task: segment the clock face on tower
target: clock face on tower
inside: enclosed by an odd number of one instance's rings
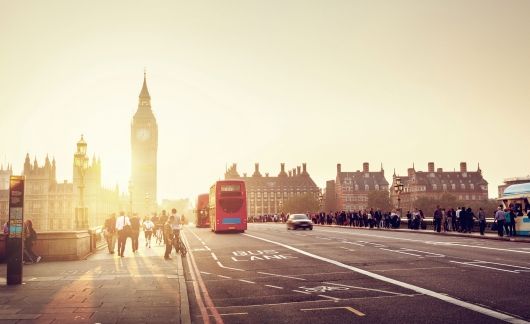
[[[145,128],[141,128],[136,131],[136,136],[138,140],[142,141],[146,141],[150,138],[151,134],[150,130]]]

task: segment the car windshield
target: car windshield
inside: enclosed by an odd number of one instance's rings
[[[292,215],[291,218],[295,220],[308,220],[308,217],[305,215],[301,214],[299,215]]]

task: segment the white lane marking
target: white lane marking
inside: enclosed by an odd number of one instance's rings
[[[341,300],[340,298],[333,297],[325,295],[319,295],[317,296],[321,297],[333,300],[333,301],[337,302]]]
[[[200,273],[206,274],[210,275],[208,274],[212,274],[211,273],[203,271],[200,271]]]
[[[232,278],[227,276],[221,275],[216,275],[219,277],[227,279],[232,279]]]
[[[340,248],[348,251],[352,252],[356,251],[354,249],[350,249],[345,247],[340,247]]]
[[[399,250],[393,250],[384,248],[380,248],[381,250],[385,250],[386,251],[398,253],[410,255],[419,257],[423,257],[421,255],[410,253]]]
[[[361,287],[348,285],[341,284],[328,282],[322,282],[325,284],[333,285],[350,288],[362,290],[373,291],[400,296],[412,296],[414,295],[405,294],[394,292],[383,290],[378,289]]]
[[[271,285],[263,285],[265,286],[277,289],[283,289],[285,288],[277,286]]]
[[[214,252],[211,252],[211,254],[214,260],[217,261],[218,261],[218,259]]]
[[[526,270],[530,270],[530,268],[526,267],[512,265],[500,263],[486,261],[476,260],[474,261],[479,262],[485,263],[499,265],[515,268],[526,269]]]
[[[429,252],[417,250],[407,248],[403,248],[400,250],[416,252],[427,254],[428,254],[427,257],[444,257],[446,256],[441,254]]]
[[[312,294],[307,292],[296,290],[291,290],[294,292],[302,293],[303,294],[309,295]]]
[[[402,238],[398,237],[378,235],[358,233],[352,232],[341,232],[341,234],[350,235],[357,235],[364,236],[381,238],[390,239],[401,240],[405,241],[418,242],[426,244],[438,245],[439,244],[458,247],[467,247],[483,249],[494,250],[500,251],[507,252],[521,253],[530,254],[530,251],[512,250],[514,249],[497,248],[484,246],[480,246],[464,244],[456,242],[439,242],[427,241],[415,239]],[[326,232],[337,234],[337,231],[332,231],[320,230]],[[506,242],[505,240],[500,242]]]
[[[222,268],[231,270],[240,271],[244,271],[246,270],[236,268],[228,267],[224,266],[220,261],[217,261],[217,264]]]
[[[351,242],[345,241],[347,242],[341,242],[343,243],[355,245],[359,246],[364,247],[365,245],[357,243]]]
[[[500,271],[514,273],[520,273],[517,271],[515,271],[503,269],[493,267],[489,267],[484,265],[478,264],[474,262],[465,262],[451,261],[449,262],[461,264],[469,266],[473,266],[477,267],[490,269]]]
[[[253,284],[255,284],[255,282],[247,280],[241,279],[240,279],[237,281]]]
[[[387,277],[352,266],[327,258],[313,254],[286,244],[274,241],[248,234],[243,234],[243,235],[276,245],[281,246],[307,256],[319,260],[365,275],[369,277],[402,287],[446,302],[458,306],[501,320],[512,323],[523,323],[530,324],[530,323],[521,319],[496,311],[461,300],[438,293],[434,291],[423,288]]]
[[[307,280],[303,278],[300,278],[292,276],[283,275],[275,274],[264,272],[259,272],[258,270],[258,273],[268,275],[274,276],[287,278],[303,281]]]
[[[211,251],[211,250],[208,246],[204,246],[205,249],[209,251]]]

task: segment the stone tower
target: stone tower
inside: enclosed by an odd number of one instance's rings
[[[145,216],[157,211],[157,158],[158,136],[158,128],[156,119],[151,108],[151,98],[148,91],[145,71],[144,73],[144,79],[142,88],[139,97],[138,107],[131,124],[131,188],[132,197],[131,197],[133,213],[138,213],[140,217]]]

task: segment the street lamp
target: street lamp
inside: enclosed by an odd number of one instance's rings
[[[129,198],[129,214],[132,218],[133,208],[133,184],[131,180],[130,179],[128,184]]]
[[[404,186],[401,181],[401,179],[400,177],[396,177],[395,179],[394,190],[397,195],[398,207],[399,212],[401,218],[402,212],[400,205],[401,198],[400,197],[401,193],[403,192]]]
[[[146,192],[145,195],[145,209],[146,214],[149,214],[149,208],[150,196],[148,192]]]
[[[324,198],[322,192],[319,192],[318,198],[319,204],[319,212],[321,212],[322,211],[323,201]]]
[[[86,156],[87,148],[87,144],[84,139],[82,134],[80,139],[77,144],[77,150],[74,156],[74,164],[78,172],[79,178],[79,182],[78,186],[80,195],[78,208],[76,208],[76,229],[84,229],[88,228],[87,210],[86,210],[84,202],[84,185],[85,187],[84,179],[85,173],[88,168],[88,157]]]

